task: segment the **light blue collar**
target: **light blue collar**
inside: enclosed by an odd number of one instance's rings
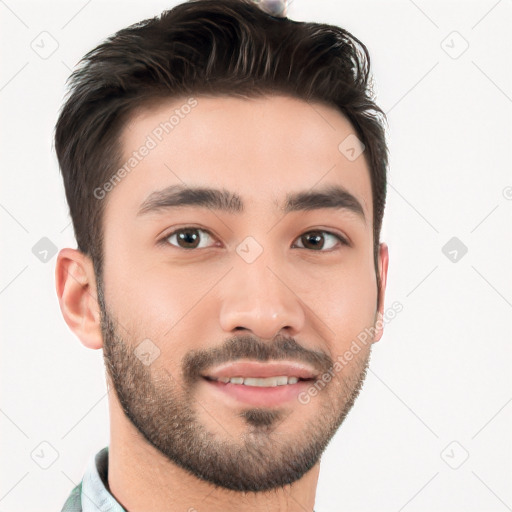
[[[82,483],[81,496],[82,508],[83,512],[126,512],[125,510],[110,493],[108,489],[108,445],[90,458]]]

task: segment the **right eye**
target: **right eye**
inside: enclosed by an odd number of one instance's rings
[[[208,240],[212,238],[212,235],[207,231],[203,229],[189,226],[189,227],[180,228],[165,236],[161,241],[163,243],[167,243],[175,247],[187,250],[201,248],[205,248],[205,245],[201,246],[201,238]],[[203,233],[205,235],[200,235],[199,233]]]

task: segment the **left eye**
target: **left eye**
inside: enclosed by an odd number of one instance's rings
[[[213,236],[207,231],[199,228],[189,227],[178,229],[163,239],[162,242],[184,249],[195,249],[209,247],[201,244],[201,237],[199,231],[205,234],[206,241],[211,240]],[[317,230],[304,233],[298,239],[302,245],[298,247],[317,251],[320,249],[328,250],[333,248],[338,243],[342,245],[348,245],[348,242],[340,236],[327,231]],[[325,238],[330,239],[330,242],[325,243]],[[172,242],[176,238],[177,245]]]
[[[313,250],[322,249],[331,249],[336,246],[336,241],[342,245],[348,245],[345,239],[338,235],[326,231],[318,230],[306,232],[298,238],[304,246],[304,243],[313,247]],[[324,239],[325,241],[326,237],[331,239],[331,243],[325,244]],[[327,245],[329,247],[324,247]]]

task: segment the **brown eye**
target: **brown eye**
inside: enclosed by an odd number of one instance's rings
[[[325,231],[317,230],[319,231],[311,231],[306,233],[302,235],[299,239],[302,244],[302,248],[310,249],[319,251],[320,250],[325,249],[329,250],[336,246],[336,240],[343,245],[348,245],[346,241],[341,237],[332,233]]]
[[[203,239],[207,241],[211,238],[210,234],[206,231],[202,229],[190,227],[182,228],[175,231],[165,238],[166,241],[172,245],[177,246],[183,249],[190,249],[205,248],[204,243],[202,247],[200,245]],[[176,237],[176,243],[172,242]],[[203,236],[199,233],[205,234]]]

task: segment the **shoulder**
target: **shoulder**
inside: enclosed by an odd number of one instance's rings
[[[65,503],[61,511],[62,512],[82,512],[81,496],[81,492],[82,482],[79,483],[72,491]]]

